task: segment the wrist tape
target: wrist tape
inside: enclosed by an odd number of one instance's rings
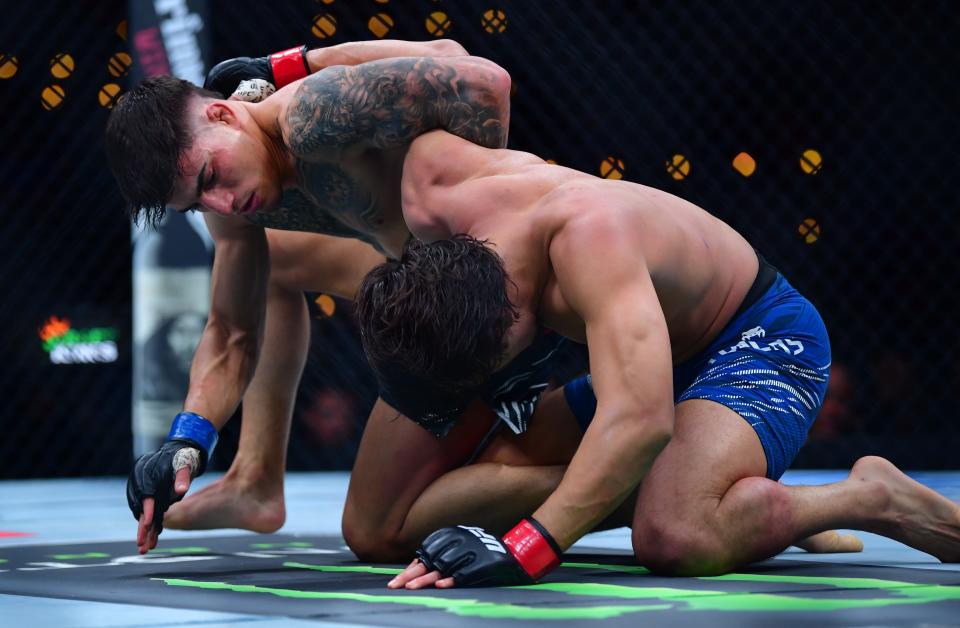
[[[509,549],[525,572],[535,581],[559,565],[562,551],[556,542],[543,526],[532,517],[527,517],[505,535],[502,540]]]
[[[170,431],[167,437],[167,441],[178,440],[187,440],[199,445],[203,458],[203,466],[209,459],[218,440],[218,434],[216,429],[210,421],[200,415],[190,412],[180,412],[173,420]]]
[[[304,45],[275,53],[268,56],[275,83],[277,89],[309,75],[310,69],[307,60],[307,46]]]

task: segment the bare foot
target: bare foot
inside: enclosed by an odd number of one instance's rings
[[[929,488],[908,477],[887,460],[869,455],[857,461],[851,471],[849,480],[876,484],[883,489],[884,504],[879,513],[880,521],[875,531],[938,558],[942,562],[960,562],[960,506]]]
[[[835,530],[828,530],[795,542],[794,545],[810,553],[848,553],[861,552],[863,549],[863,542],[857,537],[851,534],[841,534]]]
[[[192,530],[230,528],[239,528],[261,533],[276,532],[285,523],[285,507],[282,488],[272,491],[255,486],[245,486],[240,482],[226,476],[171,506],[164,516],[164,526],[171,529]]]

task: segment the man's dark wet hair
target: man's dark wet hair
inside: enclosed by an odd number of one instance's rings
[[[134,89],[121,97],[110,113],[106,129],[105,146],[109,164],[134,222],[139,224],[144,218],[147,223],[155,224],[163,217],[165,206],[172,194],[176,179],[181,174],[179,162],[182,153],[191,146],[193,140],[186,115],[189,99],[193,96],[221,98],[220,94],[202,89],[187,81],[166,75],[146,78]]]
[[[476,398],[503,358],[506,348],[506,332],[519,316],[508,295],[509,280],[500,257],[485,242],[466,235],[457,235],[451,239],[425,243],[411,238],[400,260],[387,261],[373,269],[365,278],[358,293],[356,309],[364,349],[379,382],[384,399],[402,413],[438,434],[446,432],[433,427],[450,424],[472,399]]]

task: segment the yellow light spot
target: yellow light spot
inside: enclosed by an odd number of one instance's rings
[[[800,167],[806,174],[815,175],[822,169],[822,158],[818,151],[812,149],[808,149],[803,152],[800,159]]]
[[[55,78],[64,79],[71,75],[75,68],[75,62],[71,55],[64,53],[57,53],[50,61],[50,72]]]
[[[41,94],[42,107],[47,110],[53,110],[61,105],[65,96],[63,88],[58,85],[54,84],[44,88]]]
[[[807,244],[813,244],[819,239],[821,231],[821,227],[815,219],[811,218],[807,218],[802,221],[798,227],[798,232]]]
[[[381,38],[388,34],[394,24],[392,17],[386,13],[381,12],[371,17],[368,22],[368,28],[373,35],[378,38]]]
[[[445,12],[437,11],[431,13],[425,20],[426,31],[435,37],[442,37],[446,35],[453,25]]]
[[[0,53],[0,79],[8,79],[14,76],[17,72],[19,64],[17,57],[6,53]]]
[[[608,179],[618,180],[623,178],[623,172],[625,171],[625,167],[623,161],[612,156],[609,156],[602,161],[599,168],[601,177]]]
[[[672,158],[665,163],[666,171],[676,180],[682,180],[688,176],[691,170],[691,164],[683,154],[675,154]]]
[[[114,106],[121,91],[121,87],[117,84],[113,83],[108,83],[102,86],[98,94],[98,99],[101,106],[111,109]]]
[[[551,159],[546,159],[545,162],[552,165],[556,165],[557,162],[555,160]]]
[[[116,33],[122,40],[127,41],[127,20],[123,20],[117,25]]]
[[[745,177],[751,176],[756,171],[756,163],[752,156],[745,152],[740,152],[733,160],[732,164],[735,170]]]
[[[483,13],[481,20],[481,25],[487,33],[502,33],[506,30],[507,24],[507,19],[505,13],[499,9],[489,9]]]
[[[388,0],[374,0],[379,4],[386,4],[390,1]]]
[[[335,1],[333,0],[316,0],[319,2],[325,5],[329,5],[333,3]]]
[[[315,303],[324,317],[332,317],[335,312],[336,306],[335,300],[330,296],[326,294],[321,294],[315,299]]]
[[[314,17],[311,31],[314,36],[320,39],[325,39],[333,36],[336,32],[337,25],[336,18],[329,14],[322,14]]]
[[[118,78],[127,74],[132,63],[132,59],[130,55],[124,52],[118,52],[112,56],[108,62],[108,73],[112,76]]]

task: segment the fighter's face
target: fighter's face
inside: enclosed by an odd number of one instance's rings
[[[225,105],[220,101],[198,102],[200,113],[194,126],[194,142],[181,156],[180,165],[182,174],[176,183],[170,205],[181,211],[191,209],[213,212],[220,215],[244,215],[272,210],[278,206],[282,195],[281,180],[277,164],[271,159],[261,134],[255,132],[256,128],[240,108]]]

